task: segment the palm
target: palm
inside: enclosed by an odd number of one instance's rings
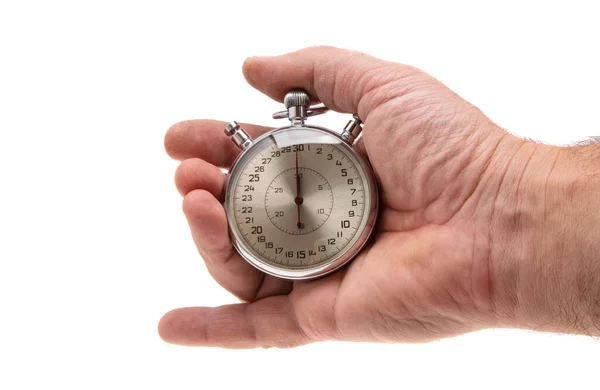
[[[221,285],[245,301],[255,303],[210,309],[204,308],[181,309],[167,315],[160,326],[164,339],[174,342],[244,347],[260,345],[296,345],[310,341],[330,339],[392,341],[422,341],[461,333],[484,323],[491,312],[488,265],[490,211],[485,198],[490,196],[482,184],[486,170],[503,133],[476,109],[429,76],[410,68],[402,68],[403,73],[393,68],[377,80],[379,87],[356,85],[357,89],[377,91],[357,100],[351,93],[342,98],[322,92],[319,96],[326,104],[341,111],[367,113],[363,135],[357,146],[370,160],[380,185],[382,206],[375,232],[369,244],[347,267],[327,277],[314,281],[293,283],[262,274],[241,259],[233,249],[228,237],[224,211],[217,199],[221,193],[223,180],[217,166],[228,166],[237,153],[231,144],[223,145],[225,153],[217,153],[206,147],[203,137],[222,129],[223,123],[211,121],[186,122],[175,127],[166,137],[167,149],[172,156],[183,160],[176,179],[179,190],[185,196],[184,207],[194,238],[210,272]],[[258,78],[248,77],[252,85],[279,99],[289,87],[272,82],[271,76],[293,77],[274,66]],[[248,130],[256,135],[269,129],[248,125]],[[317,74],[312,76],[313,88],[319,89]],[[350,61],[362,60],[350,54]],[[331,88],[320,86],[321,90],[330,92]]]
[[[408,125],[401,120],[390,120],[390,112],[402,112],[404,116],[412,114],[399,107],[381,107],[373,112],[365,126],[364,139],[360,146],[370,159],[381,185],[383,205],[380,211],[380,219],[371,244],[352,262],[346,271],[317,282],[295,284],[293,294],[308,295],[326,302],[335,301],[336,330],[347,337],[362,338],[366,330],[384,340],[424,340],[463,332],[468,328],[466,316],[481,315],[488,304],[485,297],[487,279],[474,278],[474,269],[480,272],[487,270],[486,250],[474,251],[475,244],[486,247],[487,242],[477,242],[475,231],[477,212],[465,204],[475,190],[485,165],[484,160],[468,174],[452,175],[451,172],[460,172],[463,165],[477,165],[471,150],[453,151],[450,142],[453,137],[469,137],[474,130],[457,121],[434,125],[440,116],[463,105],[468,109],[467,102],[454,98],[454,107],[446,100],[438,107],[428,106],[429,114]],[[421,141],[425,132],[437,133],[438,137],[430,144]],[[442,153],[454,155],[454,160],[441,162],[434,157]],[[411,139],[403,134],[417,134],[418,145],[411,145]],[[429,172],[441,172],[431,183],[423,184],[431,179]],[[455,193],[444,193],[451,185],[457,189]],[[418,168],[409,166],[411,161],[418,161]],[[395,156],[391,160],[377,156]],[[465,132],[459,135],[455,129]],[[427,187],[427,192],[419,191]],[[415,110],[423,109],[416,105]]]
[[[337,337],[349,340],[402,341],[423,341],[464,332],[467,322],[461,318],[459,306],[463,307],[471,299],[466,289],[471,278],[468,263],[470,258],[461,253],[459,258],[449,258],[446,250],[454,247],[455,234],[442,227],[429,225],[414,232],[381,232],[376,235],[371,246],[361,253],[345,271],[316,282],[295,284],[292,294],[298,294],[297,300],[303,300],[308,296],[313,303],[313,310],[322,308],[324,318],[332,310],[329,304],[335,301],[334,310],[335,332],[326,338]],[[318,327],[313,329],[318,337]],[[430,247],[435,242],[435,248]]]

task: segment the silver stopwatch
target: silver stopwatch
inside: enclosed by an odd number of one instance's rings
[[[322,105],[311,107],[309,95],[301,90],[293,90],[286,95],[284,102],[286,110],[273,114],[273,118],[289,118],[291,125],[270,131],[253,140],[237,122],[228,123],[224,131],[242,151],[229,170],[224,203],[233,245],[243,258],[255,267],[268,274],[285,279],[302,280],[317,278],[334,271],[352,259],[367,242],[376,220],[378,208],[378,194],[376,181],[369,163],[352,145],[362,129],[362,123],[356,114],[340,134],[328,129],[305,124],[308,117],[325,113],[328,109]]]

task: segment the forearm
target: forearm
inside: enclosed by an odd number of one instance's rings
[[[492,221],[492,270],[494,274],[492,292],[498,320],[503,324],[544,331],[600,335],[600,145],[572,147],[558,147],[524,142],[515,147],[496,199]]]

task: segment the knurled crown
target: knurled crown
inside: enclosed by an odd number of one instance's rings
[[[237,130],[241,127],[240,126],[236,121],[231,121],[233,122],[228,123],[225,128],[224,131],[227,136],[232,136],[235,132]]]
[[[310,105],[310,98],[308,94],[303,90],[299,89],[296,89],[289,92],[285,95],[284,102],[285,107],[288,108],[295,106],[302,106],[308,108]]]

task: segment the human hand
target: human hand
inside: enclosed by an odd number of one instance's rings
[[[174,125],[166,135],[165,146],[169,156],[183,161],[176,173],[176,187],[184,197],[183,206],[194,240],[209,272],[219,284],[245,302],[213,308],[202,307],[177,309],[166,314],[158,325],[161,338],[177,344],[234,348],[287,347],[325,340],[393,342],[422,342],[490,327],[509,326],[564,330],[564,323],[542,321],[553,316],[554,307],[538,302],[540,291],[552,288],[535,274],[536,266],[525,262],[533,247],[519,244],[528,237],[522,228],[536,220],[539,235],[549,214],[530,198],[553,187],[558,180],[550,179],[561,156],[560,148],[526,142],[502,130],[477,109],[432,77],[413,67],[383,61],[360,53],[319,46],[276,57],[249,58],[243,66],[244,76],[253,87],[281,102],[287,91],[300,87],[335,111],[358,114],[365,126],[357,146],[369,158],[379,183],[382,204],[377,225],[369,245],[344,269],[315,281],[291,282],[263,274],[244,261],[232,247],[221,199],[225,178],[219,167],[229,167],[239,151],[228,138],[221,136],[225,123],[211,120],[191,120]],[[244,127],[254,137],[271,129],[244,123]],[[528,189],[527,205],[518,199],[524,188]],[[559,195],[544,200],[559,202]],[[538,311],[544,315],[531,316]]]

